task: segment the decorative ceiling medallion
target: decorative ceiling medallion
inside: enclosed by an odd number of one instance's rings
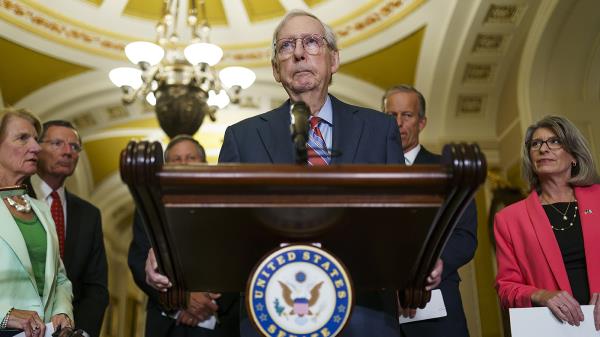
[[[112,121],[123,118],[129,117],[129,111],[122,106],[123,105],[117,105],[119,106],[115,106],[107,108],[107,112],[108,118],[111,122]]]
[[[500,34],[485,34],[481,33],[477,35],[473,48],[473,52],[500,52],[503,47],[505,43],[505,39],[504,35]]]
[[[362,40],[368,36],[375,34],[387,28],[405,17],[425,2],[427,0],[393,0],[384,2],[380,5],[375,7],[371,10],[367,10],[351,18],[345,18],[339,22],[334,22],[330,24],[333,28],[338,36],[340,46],[346,47]]]
[[[513,5],[505,4],[501,5],[491,4],[485,17],[484,23],[515,23],[519,12],[519,8],[517,5]]]
[[[463,77],[463,83],[476,82],[488,82],[492,80],[495,72],[495,65],[491,64],[471,63],[467,63]]]
[[[44,13],[38,11],[32,7],[12,0],[0,0],[0,18],[28,31],[60,43],[86,50],[95,52],[113,58],[122,58],[121,54],[125,44],[123,41],[110,40],[101,35],[96,33],[51,17]]]
[[[476,115],[482,113],[485,106],[486,96],[481,94],[474,94],[472,95],[459,95],[458,99],[457,110],[457,116],[464,116],[466,115],[471,116]]]
[[[96,120],[92,114],[88,112],[89,113],[84,113],[74,117],[72,122],[74,123],[79,130],[83,130],[84,129],[93,127],[97,125],[98,124]]]

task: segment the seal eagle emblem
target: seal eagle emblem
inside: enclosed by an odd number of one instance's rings
[[[247,297],[247,304],[249,316],[261,334],[268,337],[291,336],[303,337],[322,336],[337,336],[348,320],[353,302],[352,286],[346,269],[337,259],[325,250],[309,245],[291,245],[279,249],[271,253],[258,264],[248,282]]]

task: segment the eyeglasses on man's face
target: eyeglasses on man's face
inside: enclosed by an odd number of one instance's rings
[[[289,58],[294,52],[298,40],[302,40],[302,45],[304,49],[308,54],[313,55],[317,55],[325,44],[325,39],[322,35],[313,34],[309,35],[305,35],[301,37],[282,38],[276,41],[276,48],[277,56],[282,60]]]
[[[553,150],[561,149],[563,147],[563,143],[562,142],[559,138],[555,137],[551,137],[545,140],[539,139],[532,139],[529,143],[528,145],[530,150],[536,151],[541,149],[541,148],[545,143],[547,145],[548,149]]]
[[[65,141],[61,139],[52,139],[50,140],[40,141],[39,144],[45,143],[49,144],[52,150],[58,150],[62,149],[65,145],[66,143],[70,148],[71,150],[78,153],[82,151],[82,146],[78,143],[68,143]]]

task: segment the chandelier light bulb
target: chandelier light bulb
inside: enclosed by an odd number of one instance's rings
[[[243,89],[250,87],[254,82],[256,78],[255,73],[251,70],[245,67],[237,66],[232,66],[222,69],[219,73],[219,77],[222,84],[225,88],[230,88],[235,86],[239,86]]]
[[[219,108],[217,109],[222,109],[226,107],[230,102],[230,99],[228,95],[225,90],[221,89],[218,94],[213,90],[209,90],[209,96],[207,101],[207,105],[210,106],[215,106]]]
[[[109,73],[109,78],[113,84],[114,84],[118,87],[128,86],[134,89],[140,88],[143,83],[142,78],[142,71],[138,69],[129,67],[121,67],[113,69]]]
[[[150,42],[142,41],[138,41],[127,44],[125,48],[125,53],[127,57],[131,62],[135,64],[139,64],[142,62],[146,62],[152,66],[158,64],[163,58],[165,53],[163,48],[156,44]]]
[[[210,67],[216,65],[221,59],[223,55],[223,50],[218,46],[214,44],[210,43],[199,42],[188,45],[184,50],[184,55],[188,62],[194,65],[202,63],[207,63]]]
[[[146,100],[150,105],[155,106],[156,104],[156,98],[153,92],[149,92],[146,96]]]

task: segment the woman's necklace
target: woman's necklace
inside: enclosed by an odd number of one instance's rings
[[[5,200],[7,201],[10,206],[14,207],[16,211],[26,213],[30,213],[32,209],[29,200],[25,198],[25,197],[21,195],[16,197],[23,201],[23,204],[16,202],[13,198],[15,197],[6,197]]]
[[[566,230],[572,227],[573,227],[578,211],[577,200],[571,201],[568,203],[567,207],[564,212],[561,211],[551,203],[549,202],[544,198],[543,199],[546,203],[548,205],[561,215],[562,215],[562,220],[566,222],[564,223],[568,223],[568,224],[562,227],[554,226],[551,222],[551,226],[553,230],[562,231]],[[575,204],[573,213],[573,217],[571,221],[569,223],[567,214],[572,203],[574,203]]]
[[[22,185],[18,186],[13,186],[4,188],[0,188],[0,197],[4,199],[7,203],[17,211],[25,213],[30,213],[32,210],[30,201],[25,197],[26,191],[25,187]],[[23,201],[20,203],[15,201],[15,197]]]

